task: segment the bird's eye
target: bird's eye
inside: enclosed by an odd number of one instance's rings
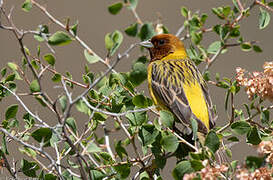
[[[158,42],[159,45],[164,45],[165,44],[165,40],[164,39],[160,39]]]

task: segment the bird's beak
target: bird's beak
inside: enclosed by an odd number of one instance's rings
[[[144,47],[147,48],[153,48],[154,47],[150,40],[145,40],[147,41],[143,41],[139,43],[139,45]]]

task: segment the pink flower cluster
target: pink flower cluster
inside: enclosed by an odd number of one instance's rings
[[[272,180],[273,178],[273,140],[269,141],[263,141],[258,145],[257,150],[259,154],[263,155],[267,155],[266,162],[269,164],[271,164],[271,168],[266,167],[262,167],[254,170],[255,171],[250,171],[246,168],[241,166],[237,166],[236,172],[232,174],[234,179],[247,180],[251,180],[255,179],[260,180]],[[203,164],[206,167],[201,170],[201,171],[193,173],[187,174],[183,177],[183,180],[192,180],[197,177],[201,177],[201,179],[210,180],[215,180],[223,178],[223,174],[225,174],[228,170],[228,166],[224,164],[213,167],[208,164],[208,161],[204,161]]]
[[[198,177],[197,175],[198,173],[201,178],[201,179],[210,180],[216,180],[222,177],[222,173],[224,173],[228,171],[228,166],[227,166],[223,164],[222,165],[218,165],[214,167],[208,165],[199,172],[188,174],[184,175],[183,180],[192,180],[196,177]]]
[[[262,98],[267,99],[273,102],[273,62],[265,62],[263,67],[264,71],[262,72],[258,72],[248,73],[248,77],[245,77],[246,71],[245,69],[239,68],[241,67],[236,68],[236,80],[240,86],[241,86],[245,87],[246,93],[247,93],[249,98],[251,98],[256,94]]]

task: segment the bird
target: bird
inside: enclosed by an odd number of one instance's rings
[[[148,87],[151,98],[158,110],[167,110],[171,112],[180,123],[182,123],[183,129],[183,133],[192,135],[191,120],[194,119],[198,122],[198,139],[200,133],[204,140],[204,137],[208,132],[211,129],[215,126],[215,122],[217,118],[209,93],[208,87],[202,75],[193,61],[187,55],[183,42],[177,37],[171,34],[159,34],[146,41],[141,42],[140,45],[148,49],[150,55],[150,59],[147,70],[148,74],[147,77],[148,83]]]

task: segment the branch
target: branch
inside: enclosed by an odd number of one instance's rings
[[[156,108],[153,106],[151,106],[147,108],[142,108],[133,110],[129,110],[125,112],[119,113],[115,113],[102,110],[93,106],[89,103],[85,97],[82,97],[83,102],[91,109],[93,110],[107,115],[114,116],[118,117],[128,115],[126,114],[133,113],[146,111]]]
[[[52,129],[54,128],[51,127],[41,119],[40,120],[39,116],[33,114],[24,103],[18,95],[5,86],[1,84],[0,85],[1,86],[12,94],[22,106],[25,110],[27,112],[35,119],[41,123],[41,125],[42,123],[44,127]]]
[[[207,71],[216,60],[219,55],[220,55],[222,51],[225,47],[223,45],[212,57],[208,59],[205,67],[202,73],[203,74]]]
[[[102,122],[102,125],[104,132],[105,145],[108,152],[113,160],[115,161],[115,157],[112,151],[110,144],[109,136],[109,132],[106,128],[106,126],[104,122]]]
[[[255,0],[255,4],[256,4],[272,12],[273,12],[273,9],[267,5],[263,3],[258,0]]]
[[[227,124],[217,131],[217,133],[220,133],[226,129],[231,126],[234,121],[235,117],[235,110],[234,99],[234,95],[235,94],[231,93],[231,115],[229,123]]]
[[[60,179],[64,180],[64,179],[61,174],[58,170],[56,163],[56,161],[46,152],[42,149],[40,148],[38,148],[23,141],[9,133],[6,129],[2,128],[0,128],[1,133],[2,132],[8,136],[12,139],[21,144],[35,151],[39,152],[39,153],[44,155],[51,163],[53,167],[54,167],[58,174]]]
[[[166,128],[174,135],[183,143],[187,145],[193,149],[197,152],[198,152],[198,149],[183,138],[180,136],[175,132],[171,129],[170,128]]]

